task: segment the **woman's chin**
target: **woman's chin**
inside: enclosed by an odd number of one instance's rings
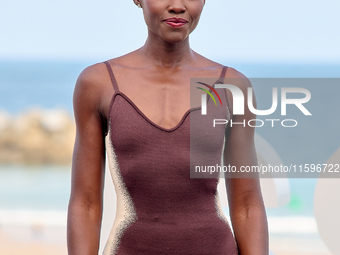
[[[171,36],[163,37],[163,41],[164,41],[171,44],[178,44],[183,42],[187,40],[188,36],[178,35],[175,35]]]

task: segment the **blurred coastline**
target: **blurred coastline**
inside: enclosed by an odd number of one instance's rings
[[[67,254],[66,241],[66,229],[67,209],[70,192],[71,165],[40,165],[34,164],[28,165],[0,164],[0,254],[4,255],[15,254],[39,255],[52,254]]]
[[[75,82],[81,70],[89,64],[85,62],[60,61],[0,61],[0,164],[27,165],[69,165],[71,162],[72,153],[75,137],[75,126],[72,108],[72,96]]]
[[[56,254],[67,254],[66,237],[67,209],[71,183],[71,166],[31,165],[0,165],[0,254]],[[317,224],[313,212],[313,201],[316,179],[296,179],[289,179],[292,194],[290,203],[276,208],[266,208],[268,220],[270,243],[270,250],[276,255],[305,255],[309,254],[326,255],[331,255],[319,234]],[[223,207],[224,212],[230,222],[228,207]]]
[[[67,111],[54,109],[50,110],[38,108],[31,108],[20,114],[14,115],[0,109],[0,150],[1,148],[0,161],[1,164],[37,164],[65,165],[70,164],[74,142],[75,132],[75,124],[73,119]]]
[[[71,62],[67,63],[61,62],[0,62],[0,248],[0,254],[36,254],[67,254],[66,243],[66,229],[67,207],[70,193],[71,177],[71,161],[75,135],[75,125],[72,113],[72,93],[76,79],[82,69],[92,63],[86,62],[79,63]],[[276,255],[305,255],[310,254],[327,255],[331,254],[320,238],[313,212],[313,198],[316,180],[291,179],[291,203],[277,208],[267,208],[271,251]],[[340,77],[333,67],[339,68],[339,64],[333,65],[303,65],[283,64],[273,65],[225,63],[238,69],[249,77]],[[228,208],[223,208],[224,212],[228,216]]]

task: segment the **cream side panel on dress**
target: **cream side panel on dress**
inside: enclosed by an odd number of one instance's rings
[[[221,178],[225,181],[225,176],[222,175],[224,174],[220,174],[220,175],[217,182],[217,189],[215,195],[215,206],[216,212],[219,218],[226,223],[229,228],[233,234],[234,235],[233,229],[230,224],[230,223],[225,215],[222,207],[221,198],[226,200],[223,203],[227,205],[229,203],[226,203],[228,198],[227,197],[226,193],[224,193],[221,195],[218,190],[222,185],[223,187],[223,189],[226,189],[226,185],[224,185],[223,186],[221,182],[220,184]],[[222,148],[221,159],[220,165],[223,166],[224,164],[225,145],[226,143],[226,136],[224,136],[224,140]],[[228,116],[229,122],[231,117],[229,109],[227,106],[228,112]],[[236,241],[235,238],[234,240],[237,247]],[[226,133],[226,128],[227,124],[225,127],[225,131]]]
[[[215,207],[218,217],[225,222],[226,222],[230,229],[230,224],[227,218],[224,213],[221,205],[220,196],[218,190],[216,190],[215,197]],[[220,180],[221,179],[218,179],[218,183]]]
[[[218,192],[218,190],[216,190],[215,199],[215,206],[217,214],[220,219],[225,222],[233,234],[234,236],[234,233],[232,227],[231,227],[229,222],[227,218],[224,213],[221,205],[220,196]],[[235,245],[237,246],[236,240],[234,238]],[[218,179],[218,183],[220,180],[221,179]]]
[[[107,153],[109,167],[114,186],[116,191],[117,197],[117,207],[116,216],[108,239],[106,243],[102,255],[113,255],[117,253],[120,244],[120,240],[124,232],[131,224],[137,220],[137,216],[133,202],[128,192],[122,177],[120,169],[115,152],[114,148],[111,141],[111,128],[105,138],[105,145]]]

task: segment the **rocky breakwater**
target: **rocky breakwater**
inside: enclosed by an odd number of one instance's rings
[[[36,108],[32,108],[18,115],[12,115],[4,111],[0,110],[0,164],[55,164],[62,165],[71,163],[73,149],[75,138],[75,127],[74,118],[67,111],[56,109],[49,110]]]

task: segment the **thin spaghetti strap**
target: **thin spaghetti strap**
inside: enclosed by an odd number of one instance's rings
[[[229,117],[231,120],[233,117],[233,113],[229,110],[231,109],[230,106],[227,93],[226,90],[227,89],[223,89],[228,111]],[[225,77],[225,76],[228,66],[223,66],[220,77],[218,81],[221,84],[225,83],[223,81],[223,80]],[[230,125],[230,121],[229,120],[228,125]]]
[[[225,79],[225,75],[228,67],[227,66],[223,66],[219,80],[223,80],[224,77]]]
[[[112,69],[112,68],[108,61],[104,61],[106,62],[103,62],[106,66],[108,70],[111,80],[113,87],[116,93],[117,92],[119,91],[118,85],[113,72]]]
[[[222,70],[221,71],[220,77],[218,79],[215,83],[214,86],[217,82],[218,83],[222,84],[223,82],[223,80],[225,77],[226,72],[228,67],[227,66],[223,66]]]

